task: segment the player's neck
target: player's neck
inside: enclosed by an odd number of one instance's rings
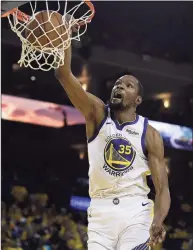
[[[135,121],[136,117],[136,109],[130,108],[132,109],[125,110],[119,111],[121,110],[114,111],[114,116],[115,118],[120,124],[126,122],[131,122]]]

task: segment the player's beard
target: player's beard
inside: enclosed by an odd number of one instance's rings
[[[109,102],[109,106],[111,110],[123,110],[124,108],[122,101],[121,99],[121,101],[117,103],[113,103],[111,99]]]

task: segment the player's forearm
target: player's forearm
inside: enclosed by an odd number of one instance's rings
[[[58,69],[57,68],[55,72],[56,76],[59,80],[61,79],[65,79],[69,77],[71,73],[71,45],[69,48],[65,50],[64,65],[60,66]]]
[[[154,212],[154,220],[152,221],[162,224],[168,213],[169,212],[170,204],[171,203],[169,189],[166,187],[162,188],[160,191],[156,193],[155,201]]]

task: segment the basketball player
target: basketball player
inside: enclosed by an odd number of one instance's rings
[[[56,71],[56,77],[60,82],[72,103],[84,116],[86,121],[86,130],[88,142],[89,174],[89,192],[91,199],[91,203],[88,209],[88,250],[144,250],[162,241],[165,236],[165,231],[162,224],[168,213],[170,205],[170,198],[166,168],[164,164],[164,149],[162,140],[158,132],[148,124],[147,118],[140,116],[136,113],[136,108],[142,101],[142,86],[136,77],[129,75],[124,75],[116,81],[111,94],[109,105],[105,105],[99,98],[83,90],[79,82],[71,71],[71,48],[66,50],[65,64]],[[152,201],[147,198],[147,195],[150,191],[146,183],[146,175],[150,175],[151,173],[156,192],[155,207]]]

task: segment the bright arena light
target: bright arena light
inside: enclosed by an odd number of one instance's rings
[[[82,87],[86,92],[87,88],[87,85],[88,84],[84,83],[83,82]]]
[[[164,108],[169,108],[170,106],[170,100],[168,99],[164,99],[163,102]]]

